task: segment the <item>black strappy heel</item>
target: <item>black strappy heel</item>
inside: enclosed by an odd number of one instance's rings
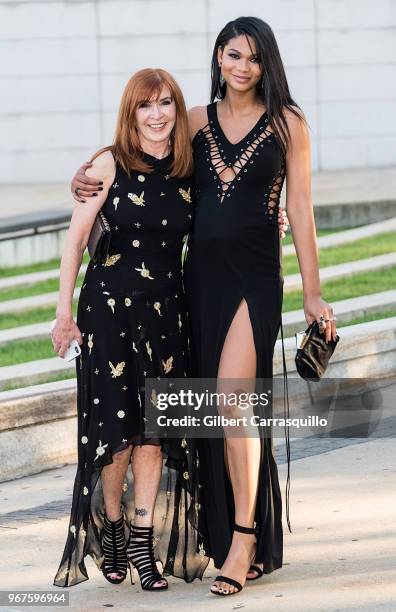
[[[226,576],[219,575],[215,578],[215,582],[218,581],[224,582],[236,588],[238,590],[231,592],[215,591],[211,590],[211,593],[222,596],[226,596],[235,594],[240,592],[243,588],[241,584],[237,581],[233,579]],[[246,527],[235,524],[234,527],[235,531],[247,534],[256,535],[258,530],[257,531],[257,527],[251,528]]]
[[[140,527],[131,525],[130,535],[127,547],[127,555],[133,566],[137,569],[143,590],[152,591],[161,591],[168,588],[168,584],[166,580],[158,571],[155,561],[153,543],[153,527]],[[158,586],[154,586],[157,581],[165,580],[166,584]]]
[[[113,584],[121,584],[125,579],[127,574],[128,562],[126,551],[124,524],[124,519],[122,515],[117,521],[110,521],[105,513],[104,518],[104,525],[101,537],[101,542],[104,555],[104,560],[101,569],[106,580]],[[112,578],[108,575],[113,573],[120,574],[121,578]],[[132,574],[131,581],[132,583]]]
[[[246,580],[252,581],[256,580],[260,578],[264,575],[264,571],[256,565],[252,564],[254,565],[251,565],[248,571],[248,573],[252,572],[253,571],[257,573],[257,576],[253,577],[246,577]]]

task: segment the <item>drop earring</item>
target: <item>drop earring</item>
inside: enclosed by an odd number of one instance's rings
[[[222,74],[221,69],[221,63],[218,64],[218,65],[220,72],[219,83],[220,81],[220,86],[223,86],[225,82],[225,80]]]

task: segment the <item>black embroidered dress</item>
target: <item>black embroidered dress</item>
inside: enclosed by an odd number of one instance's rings
[[[100,534],[103,525],[104,507],[100,476],[102,467],[112,462],[112,455],[132,444],[162,443],[158,440],[146,440],[144,434],[144,392],[145,378],[188,376],[190,366],[189,327],[182,278],[181,254],[183,245],[191,228],[193,213],[191,180],[174,178],[169,175],[172,156],[159,160],[146,154],[145,159],[153,168],[153,173],[132,172],[130,178],[117,163],[115,180],[102,209],[111,227],[110,253],[105,264],[89,264],[84,280],[78,305],[77,323],[83,336],[82,355],[77,359],[78,407],[78,465],[74,488],[68,535],[63,556],[53,583],[58,586],[71,586],[88,579],[84,558],[89,554],[100,568],[103,562]],[[165,573],[191,580],[202,575],[208,561],[193,525],[197,522],[198,492],[195,455],[192,450],[187,454],[179,439],[162,444],[169,469],[164,468],[155,514],[155,557],[165,565]],[[134,511],[130,468],[123,489],[122,506],[125,519],[127,538]]]

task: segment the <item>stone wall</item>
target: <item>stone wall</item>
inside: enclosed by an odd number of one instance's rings
[[[134,71],[147,66],[159,66],[170,70],[182,86],[188,105],[203,104],[208,101],[210,56],[215,35],[225,23],[243,13],[261,17],[274,28],[286,68],[292,93],[307,115],[312,131],[313,169],[321,170],[396,164],[396,124],[393,120],[396,94],[394,67],[396,60],[396,0],[250,0],[244,4],[234,0],[159,0],[35,1],[0,0],[0,183],[53,182],[68,180],[73,170],[99,147],[111,141],[117,108],[124,85]]]

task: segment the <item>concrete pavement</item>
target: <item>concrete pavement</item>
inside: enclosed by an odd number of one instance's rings
[[[291,508],[292,535],[284,529],[284,567],[248,586],[239,594],[230,599],[216,598],[208,592],[215,570],[210,566],[202,583],[197,581],[189,585],[171,578],[169,591],[161,594],[141,592],[139,584],[112,586],[105,581],[89,557],[86,561],[90,580],[68,590],[72,610],[98,610],[104,608],[164,611],[204,610],[209,606],[221,610],[275,610],[284,612],[394,611],[396,599],[396,541],[395,518],[396,496],[395,477],[396,439],[386,438],[317,440],[314,444],[307,440],[292,441]],[[0,556],[1,560],[0,589],[49,589],[62,592],[51,584],[64,547],[75,466],[67,467],[0,484]],[[285,484],[285,462],[280,450],[278,460],[282,492]]]

